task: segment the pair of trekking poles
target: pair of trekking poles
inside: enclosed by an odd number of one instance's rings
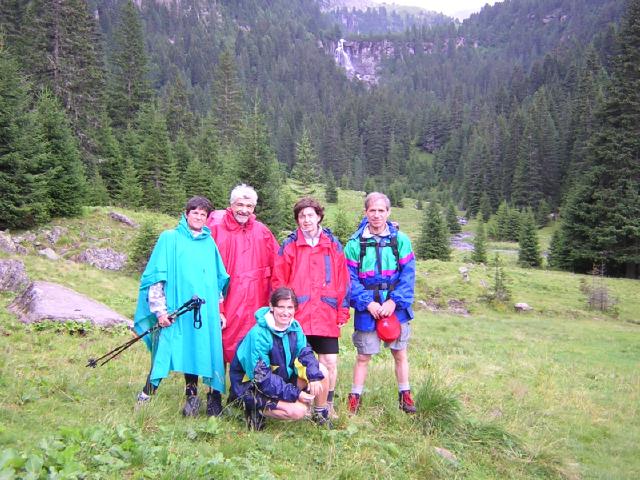
[[[153,334],[163,328],[160,324],[156,324],[139,335],[112,350],[98,358],[89,358],[86,367],[96,368],[98,366],[103,366],[149,334]],[[169,314],[169,318],[173,321],[180,316],[190,311],[193,311],[195,329],[201,329],[202,323],[200,308],[206,301],[195,295],[173,312]]]

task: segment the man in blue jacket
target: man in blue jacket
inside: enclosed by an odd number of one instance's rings
[[[244,402],[247,424],[250,429],[261,430],[264,425],[264,416],[282,420],[301,420],[309,410],[309,406],[314,403],[312,418],[317,424],[330,426],[327,404],[328,384],[328,377],[326,369],[320,365],[307,341],[300,325],[294,316],[297,305],[297,297],[291,288],[280,287],[271,294],[269,307],[264,307],[255,312],[256,324],[247,334],[238,347],[230,369],[230,380],[233,393]]]
[[[390,210],[390,201],[386,195],[373,191],[365,199],[365,218],[358,229],[347,242],[344,250],[351,281],[350,302],[355,311],[353,341],[357,351],[351,392],[348,397],[350,413],[357,413],[371,357],[380,352],[380,342],[376,330],[376,322],[394,315],[400,323],[400,335],[396,340],[384,343],[391,351],[395,364],[395,372],[399,394],[399,407],[406,413],[416,413],[410,389],[407,348],[410,335],[409,323],[414,316],[411,306],[414,299],[415,275],[415,258],[409,238],[388,221]]]

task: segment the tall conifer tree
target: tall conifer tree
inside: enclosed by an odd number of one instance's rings
[[[42,166],[46,174],[47,189],[50,201],[50,212],[52,216],[74,216],[80,214],[86,191],[86,182],[79,151],[68,121],[56,97],[49,90],[43,90],[38,99],[36,109],[36,117],[38,137],[44,143],[44,150],[42,158]]]
[[[110,114],[114,127],[121,129],[134,122],[138,113],[142,106],[150,97],[150,87],[148,77],[148,61],[144,41],[142,24],[138,10],[131,0],[126,0],[122,5],[118,21],[118,25],[114,35],[114,48],[110,63],[110,69],[108,105]]]
[[[594,263],[604,263],[609,273],[636,277],[640,275],[640,156],[640,44],[640,0],[629,0],[627,13],[618,36],[619,52],[614,61],[614,68],[606,102],[599,115],[601,124],[591,144],[588,163],[593,166],[572,191],[563,210],[563,237],[571,256],[573,267],[579,271],[589,271]]]

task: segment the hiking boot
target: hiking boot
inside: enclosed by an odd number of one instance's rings
[[[207,393],[206,415],[210,417],[213,416],[219,417],[222,413],[222,402],[221,395],[219,391],[214,390]]]
[[[265,417],[261,412],[254,408],[245,408],[245,419],[247,427],[250,431],[260,431],[264,429],[265,423]]]
[[[183,416],[188,417],[196,417],[199,413],[201,401],[197,395],[188,395],[184,406],[182,410]]]
[[[319,426],[323,427],[327,427],[328,429],[332,429],[333,427],[332,423],[329,417],[329,409],[326,407],[318,411],[314,411],[311,418],[314,423]]]
[[[151,396],[144,393],[145,392],[140,392],[137,397],[136,401],[135,410],[142,408],[147,405],[148,405],[151,399]]]
[[[357,414],[360,406],[361,399],[360,394],[354,393],[349,393],[348,398],[348,411],[352,414]]]
[[[406,413],[411,414],[416,413],[416,409],[410,390],[406,390],[399,393],[399,408]]]

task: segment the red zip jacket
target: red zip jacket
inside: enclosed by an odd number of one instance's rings
[[[301,325],[305,334],[338,338],[341,334],[338,326],[346,323],[349,318],[348,296],[349,276],[341,244],[329,229],[323,228],[317,245],[313,247],[308,245],[300,229],[289,235],[282,244],[277,255],[272,280],[274,289],[283,286],[291,287],[295,292],[298,299],[299,306],[295,316]]]

